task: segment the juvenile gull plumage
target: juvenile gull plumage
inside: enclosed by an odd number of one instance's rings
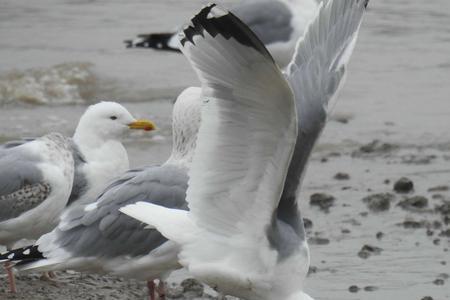
[[[326,122],[328,108],[342,83],[368,0],[334,0],[325,3],[304,37],[297,46],[295,55],[285,74],[281,72],[264,46],[246,26],[231,14],[213,5],[205,7],[184,30],[183,51],[196,71],[202,84],[202,94],[205,100],[202,110],[202,119],[195,155],[189,174],[190,178],[187,199],[190,211],[177,210],[142,202],[122,208],[121,211],[156,228],[165,236],[181,246],[179,260],[194,276],[228,294],[245,299],[282,300],[308,300],[312,298],[303,292],[303,283],[309,267],[309,253],[302,220],[297,203],[298,188],[312,149]]]
[[[120,104],[113,102],[101,102],[89,107],[80,119],[73,138],[67,141],[75,166],[75,171],[69,199],[61,198],[68,205],[75,203],[79,205],[95,200],[97,195],[106,187],[109,181],[121,174],[129,168],[128,155],[120,140],[129,129],[153,130],[156,126],[149,120],[137,120]],[[27,144],[33,145],[33,139],[26,139],[19,141],[13,141],[0,145],[0,157],[4,156],[0,176],[7,178],[12,175],[4,164],[8,163],[21,173],[13,173],[22,178],[32,178],[39,175],[33,165],[29,166],[23,157],[13,155],[17,153],[22,153]],[[2,196],[5,191],[0,191],[0,204],[4,204],[0,211],[0,222],[5,217],[10,217],[11,211],[15,208],[16,214],[24,213],[16,209],[20,202],[18,197],[24,192],[35,194],[41,191],[40,195],[44,196],[44,191],[50,191],[47,184],[28,185],[26,190],[20,190],[14,193]],[[53,229],[58,223],[55,217],[49,216],[49,221],[45,230],[41,228],[30,239],[30,235],[24,235],[31,229],[24,227],[25,232],[10,231],[10,240],[7,240],[0,235],[0,245],[6,244],[8,249],[12,247],[14,242],[25,238],[34,240]],[[31,207],[38,205],[40,199],[33,199],[26,202]],[[53,163],[58,164],[59,157],[55,155]],[[64,210],[59,210],[55,214],[58,218]]]
[[[283,67],[289,63],[294,52],[297,41],[304,33],[307,26],[313,18],[318,7],[317,0],[247,0],[235,5],[229,10],[233,13],[245,23],[259,38],[266,46],[278,64]],[[180,45],[178,39],[178,32],[172,32],[170,33],[162,33],[140,34],[136,39],[124,41],[128,47],[147,48],[151,48],[159,50],[180,51]]]
[[[155,125],[150,120],[136,120],[127,109],[118,103],[114,102],[105,101],[89,106],[80,119],[70,144],[75,164],[75,174],[73,188],[68,203],[69,205],[76,202],[79,205],[94,201],[96,198],[112,179],[122,174],[129,169],[129,164],[128,155],[121,141],[125,134],[131,129],[136,129],[149,131],[155,129]],[[25,139],[18,141],[11,141],[4,144],[0,145],[0,149],[12,148],[34,139]]]
[[[147,167],[128,171],[106,188],[95,202],[85,206],[77,207],[64,214],[57,228],[40,238],[34,246],[17,249],[0,257],[8,258],[14,261],[23,260],[18,269],[60,270],[71,269],[87,272],[105,273],[148,281],[150,289],[154,288],[153,279],[165,277],[170,271],[179,267],[177,260],[178,247],[174,243],[169,242],[155,230],[119,212],[120,207],[140,201],[148,201],[173,208],[186,209],[185,194],[187,187],[187,170],[191,162],[200,120],[200,88],[188,88],[179,96],[173,110],[173,150],[171,156],[163,165]]]
[[[70,141],[58,133],[52,133],[42,137],[11,148],[0,149],[0,244],[4,245],[9,249],[18,241],[22,239],[36,239],[53,228],[57,224],[59,216],[66,206],[72,187],[74,172],[74,163],[70,147]],[[14,279],[11,269],[7,267],[10,288],[12,292],[16,291]]]

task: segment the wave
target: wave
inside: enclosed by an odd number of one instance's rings
[[[96,93],[98,81],[93,71],[93,64],[85,62],[70,62],[44,68],[35,68],[22,71],[14,70],[6,73],[0,76],[0,105],[19,102],[23,103],[42,104],[73,104],[90,102]]]

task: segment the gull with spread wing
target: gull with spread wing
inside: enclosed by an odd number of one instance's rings
[[[330,106],[344,80],[347,64],[355,45],[362,18],[369,0],[330,0],[321,4],[318,14],[297,46],[295,54],[284,75],[263,44],[249,28],[232,14],[214,5],[206,6],[184,30],[181,40],[182,50],[191,63],[201,81],[204,100],[201,125],[193,162],[189,174],[187,197],[189,211],[167,208],[146,202],[142,202],[122,208],[121,211],[156,228],[166,237],[180,246],[179,262],[197,278],[227,294],[246,299],[267,299],[301,300],[312,299],[302,289],[309,266],[309,252],[297,197],[300,185],[311,151],[325,124]]]

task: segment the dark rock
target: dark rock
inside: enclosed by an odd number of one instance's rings
[[[400,178],[394,185],[394,191],[396,191],[398,193],[408,193],[414,190],[414,185],[412,181],[410,179],[403,177],[404,178]]]
[[[350,179],[350,175],[346,173],[338,172],[340,173],[335,174],[334,179],[339,180],[348,180]]]
[[[381,153],[387,153],[392,151],[398,148],[398,146],[386,143],[382,143],[382,142],[378,140],[374,140],[374,141],[360,147],[354,154],[358,155],[358,152],[362,154]]]
[[[436,278],[433,282],[433,284],[440,286],[444,285],[445,281],[443,279],[439,278],[437,280]]]
[[[389,179],[385,179],[384,182],[384,184],[388,185],[389,183],[390,185],[390,180]]]
[[[370,257],[372,255],[378,255],[384,250],[381,248],[369,245],[364,245],[360,251],[358,252],[358,256],[361,258],[366,259]]]
[[[309,229],[313,227],[313,223],[310,219],[306,218],[303,218],[304,227],[305,229]]]
[[[444,215],[450,215],[450,201],[444,201],[442,205],[437,206],[435,210],[440,213]]]
[[[311,245],[326,245],[330,243],[330,240],[325,238],[316,237],[312,237],[308,239],[308,243]]]
[[[372,286],[368,286],[364,287],[364,290],[368,292],[370,292],[378,290],[378,287]]]
[[[443,185],[434,187],[428,189],[429,192],[438,192],[449,191],[449,187],[450,186]]]
[[[426,296],[421,299],[422,300],[432,300],[434,299],[430,296]]]
[[[204,290],[204,286],[198,281],[197,280],[192,278],[187,278],[189,279],[186,279],[181,282],[181,286],[183,289],[183,293],[189,293],[189,296],[195,296],[199,297],[203,295]]]
[[[448,230],[442,231],[441,232],[439,235],[441,237],[446,237],[450,238],[450,229],[446,229]]]
[[[427,226],[427,222],[425,221],[416,221],[412,219],[408,218],[401,224],[404,228],[411,229],[416,229],[423,228]]]
[[[344,234],[348,234],[352,232],[348,229],[343,229],[340,231]]]
[[[308,275],[317,273],[318,269],[316,266],[310,266],[308,271]]]
[[[362,199],[363,202],[367,204],[367,206],[371,211],[378,212],[389,210],[390,206],[390,204],[394,199],[394,195],[393,195],[389,193],[378,193],[380,194],[376,194],[370,195]]]
[[[414,196],[412,197],[406,198],[398,203],[398,207],[399,206],[406,210],[413,211],[420,211],[427,207],[428,207],[428,202],[429,202],[427,198],[422,196]]]
[[[383,232],[379,232],[376,234],[376,238],[379,240],[383,238],[384,237],[384,233]]]
[[[349,287],[349,292],[353,293],[357,293],[360,289],[358,286],[354,285],[353,285]]]
[[[437,246],[440,245],[440,241],[442,240],[438,239],[434,239],[433,242],[433,244]]]
[[[330,195],[323,193],[316,193],[310,196],[310,205],[320,207],[320,209],[327,211],[328,211],[330,207],[334,204],[335,200],[335,198],[331,195]]]

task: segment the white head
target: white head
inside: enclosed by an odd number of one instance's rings
[[[296,293],[290,296],[287,300],[315,300],[307,294],[303,292],[299,292],[297,293]]]
[[[169,158],[168,163],[178,164],[187,167],[191,163],[196,145],[196,141],[201,119],[201,106],[202,102],[201,97],[201,88],[195,87],[186,88],[178,97],[173,108],[173,119],[172,123],[173,129],[173,145],[171,157]]]
[[[90,141],[100,143],[109,140],[120,140],[129,129],[135,129],[152,130],[156,128],[152,122],[145,120],[137,120],[132,116],[130,112],[121,105],[114,102],[102,102],[90,106],[82,116],[80,120],[74,135],[75,142],[86,143]]]

